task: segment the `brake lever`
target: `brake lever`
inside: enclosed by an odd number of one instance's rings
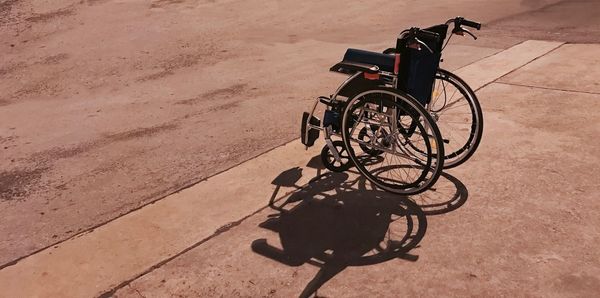
[[[416,37],[413,39],[419,44],[422,46],[424,46],[432,55],[434,52],[427,44],[420,40]]]
[[[461,30],[464,36],[464,33],[466,33],[470,35],[474,40],[477,40],[477,37],[472,33],[468,30],[461,27]]]

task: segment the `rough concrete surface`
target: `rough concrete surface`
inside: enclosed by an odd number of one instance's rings
[[[234,224],[247,215],[249,210],[258,210],[265,205],[264,197],[268,197],[271,193],[284,194],[307,182],[321,171],[307,168],[300,172],[297,166],[305,164],[319,164],[319,159],[313,156],[319,153],[323,144],[319,143],[307,151],[297,142],[292,142],[182,191],[169,196],[153,204],[119,218],[88,233],[36,254],[0,271],[0,287],[15,296],[45,296],[49,295],[92,296],[98,293],[98,289],[118,288],[121,283],[129,280],[167,259],[220,233],[221,228]],[[473,79],[472,86],[477,88],[488,84],[514,69],[520,67],[560,46],[559,42],[527,41],[457,70],[460,76]],[[281,178],[275,178],[282,168],[290,168],[289,173],[301,176],[293,183],[288,182],[280,187],[274,187]],[[368,202],[371,195],[360,191],[353,191],[361,195],[361,201]],[[427,209],[442,207],[437,204],[425,207],[427,195],[420,205]],[[435,193],[440,195],[442,183],[437,183]],[[511,63],[501,63],[508,56],[512,57]],[[355,220],[348,217],[350,224]],[[308,190],[315,183],[309,183]],[[348,199],[348,193],[342,197]],[[158,243],[154,239],[162,239]],[[458,207],[458,203],[451,206]],[[261,174],[255,175],[258,170]]]
[[[446,51],[443,67],[454,70],[530,39],[570,42],[479,91],[486,121],[484,141],[472,161],[449,173],[468,188],[468,200],[457,210],[430,218],[426,236],[414,253],[420,255],[419,261],[394,260],[370,266],[346,268],[323,286],[318,295],[332,296],[397,295],[559,296],[588,297],[600,293],[598,210],[598,140],[598,45],[600,39],[599,0],[563,1],[377,1],[349,3],[345,1],[222,1],[0,0],[0,219],[0,271],[10,270],[27,256],[94,228],[296,138],[300,115],[317,95],[330,94],[344,77],[326,72],[330,65],[339,60],[347,46],[378,50],[391,46],[400,28],[435,24],[458,14],[484,22],[479,41],[455,38]],[[251,241],[264,237],[277,244],[277,234],[258,227],[272,211],[266,210],[130,283],[116,288],[118,296],[136,295],[281,296],[298,295],[319,268],[308,264],[293,268],[251,252]],[[111,289],[98,287],[97,294]],[[246,216],[257,210],[243,210]]]
[[[343,1],[298,2],[294,1],[94,1],[65,0],[53,1],[3,0],[1,4],[0,61],[0,178],[0,216],[4,219],[0,229],[0,264],[4,264],[105,222],[297,137],[299,114],[313,97],[330,93],[343,78],[327,72],[328,67],[339,60],[348,46],[380,50],[393,45],[395,37],[402,28],[435,24],[457,15],[464,15],[486,23],[505,17],[538,10],[557,1],[422,1],[417,4],[409,1],[374,1],[350,5]],[[462,45],[448,48],[445,68],[454,69],[526,39],[498,35],[476,41],[454,38]]]
[[[275,193],[277,199],[296,189],[291,186],[276,188],[271,182],[283,169],[294,168],[307,162],[311,156],[320,153],[320,147],[315,147],[308,151],[300,144],[293,142],[269,152],[243,164],[148,206],[119,218],[90,232],[47,249],[0,271],[0,288],[10,297],[46,297],[50,296],[91,297],[131,279],[157,264],[225,230],[254,211],[267,205],[263,198]],[[304,185],[317,174],[316,169],[304,169],[303,176],[295,185]],[[256,175],[257,168],[261,170],[261,175]]]
[[[330,66],[340,60],[346,48],[351,46],[380,50],[391,46],[400,30],[409,26],[435,24],[455,15],[468,15],[485,22],[503,16],[543,7],[548,1],[525,5],[517,1],[500,1],[483,5],[478,1],[424,2],[418,6],[407,2],[373,2],[349,5],[342,1],[313,2],[279,1],[61,1],[1,1],[2,25],[0,32],[0,97],[1,189],[0,264],[4,264],[114,218],[297,137],[300,114],[314,97],[332,92],[344,77],[326,72]],[[479,48],[482,44],[463,39],[461,47],[449,48],[447,68],[452,69],[492,54],[503,47]],[[504,47],[517,43],[511,39]]]
[[[598,94],[600,91],[600,82],[598,78],[600,71],[597,66],[600,65],[600,47],[596,44],[577,45],[573,44],[567,44],[548,55],[523,67],[523,71],[519,72],[515,72],[503,78],[501,82],[519,85],[546,88],[553,88],[568,91],[585,92]]]
[[[349,267],[337,274],[318,291],[318,297],[346,297],[449,296],[592,297],[600,293],[600,232],[598,192],[600,181],[596,173],[599,162],[598,142],[593,141],[600,131],[596,117],[598,112],[600,95],[525,87],[494,83],[477,92],[485,112],[485,138],[472,161],[447,173],[459,181],[453,184],[443,177],[439,182],[441,190],[431,191],[412,198],[418,203],[441,202],[452,199],[457,192],[467,193],[463,205],[444,214],[428,216],[427,232],[419,247],[411,252],[420,258],[415,262],[398,259],[368,266]],[[277,211],[266,209],[228,233],[221,235],[131,283],[117,292],[117,297],[210,296],[235,297],[284,297],[297,296],[320,269],[313,264],[304,264],[298,267],[286,265],[254,252],[249,248],[254,240],[264,238],[280,247],[284,236],[259,226]],[[310,252],[315,239],[298,243],[296,249]],[[313,233],[313,225],[307,224],[305,233]],[[315,216],[311,220],[328,222],[326,218]],[[521,70],[530,76],[536,78],[537,74]],[[356,224],[360,222],[359,217],[353,217]],[[358,229],[353,224],[346,229]]]

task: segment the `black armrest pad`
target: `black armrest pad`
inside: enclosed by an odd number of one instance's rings
[[[345,73],[355,73],[360,71],[371,74],[375,74],[379,72],[379,67],[375,65],[359,63],[355,62],[341,61],[335,65],[330,68],[330,71]]]

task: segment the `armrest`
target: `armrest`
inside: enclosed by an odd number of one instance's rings
[[[351,73],[355,73],[361,71],[370,74],[375,74],[379,73],[379,67],[375,65],[344,61],[341,61],[335,65],[330,68],[330,71],[344,73],[348,74]]]

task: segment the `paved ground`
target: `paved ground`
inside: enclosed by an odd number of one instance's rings
[[[529,41],[457,70],[476,87],[485,86],[477,92],[485,112],[485,139],[473,160],[457,169],[447,172],[432,191],[408,198],[423,207],[413,209],[415,227],[423,227],[423,217],[427,215],[427,229],[420,246],[401,259],[369,259],[364,256],[378,255],[370,239],[382,224],[380,214],[393,213],[396,205],[410,206],[407,200],[379,192],[354,173],[332,175],[324,172],[314,158],[320,146],[305,152],[299,142],[293,142],[87,233],[22,260],[0,271],[0,286],[8,296],[128,296],[158,297],[171,296],[266,296],[289,297],[311,288],[326,296],[395,296],[398,292],[427,296],[451,295],[588,297],[598,292],[600,234],[597,229],[598,181],[595,171],[599,147],[597,142],[589,142],[600,129],[594,118],[599,109],[597,92],[579,89],[567,79],[577,75],[580,81],[593,80],[598,70],[587,66],[597,63],[598,46]],[[286,206],[290,212],[284,216],[275,210],[262,208],[270,198],[297,201]],[[563,80],[552,80],[552,65],[571,56],[574,51],[580,55],[561,71]],[[398,221],[389,227],[392,237],[403,234],[405,227]],[[576,150],[588,151],[591,155],[583,160]],[[306,184],[310,179],[324,173],[319,180]],[[344,201],[341,209],[332,200]]]
[[[0,229],[0,264],[7,263],[119,216],[297,137],[300,113],[313,97],[331,92],[343,77],[327,72],[349,46],[382,49],[392,45],[399,29],[415,24],[433,24],[455,15],[466,14],[485,22],[545,6],[549,1],[530,3],[498,1],[483,6],[477,1],[430,2],[416,5],[400,2],[377,1],[359,5],[348,5],[343,1],[249,1],[26,1],[2,0],[1,4],[0,61],[0,217],[4,219]],[[509,38],[486,48],[474,48],[485,44],[465,40],[450,52],[447,67],[452,69],[493,53],[520,40]]]
[[[434,24],[451,16],[465,15],[487,24],[478,41],[455,39],[459,44],[448,49],[445,68],[454,69],[529,38],[545,39],[574,40],[581,42],[597,42],[600,26],[596,23],[598,8],[596,1],[529,1],[422,1],[417,4],[399,1],[373,1],[352,6],[343,1],[298,2],[294,1],[96,1],[62,0],[53,1],[1,0],[0,5],[0,149],[0,216],[0,264],[5,264],[133,210],[185,186],[194,183],[295,138],[300,113],[314,96],[327,93],[342,80],[340,76],[327,73],[326,69],[340,58],[348,46],[378,49],[388,47],[399,30],[408,26]],[[553,19],[559,12],[567,10],[569,14]]]
[[[328,91],[341,79],[324,71],[350,46],[381,49],[401,27],[434,23],[451,15],[473,16],[488,25],[478,42],[461,41],[447,53],[446,68],[455,69],[530,38],[587,43],[598,42],[600,27],[595,17],[600,7],[596,1],[523,1],[488,3],[469,1],[412,5],[386,2],[385,12],[377,1],[365,6],[340,5],[336,2],[312,4],[260,2],[262,10],[247,2],[128,1],[0,1],[1,30],[0,99],[0,205],[0,263],[4,265],[146,204],[296,137],[299,112],[305,109],[311,97]],[[346,296],[355,291],[391,295],[400,291],[426,295],[444,294],[586,296],[599,292],[597,211],[598,179],[594,171],[598,164],[597,82],[598,48],[594,45],[566,45],[479,91],[486,117],[486,141],[473,161],[450,174],[468,188],[468,199],[463,207],[443,216],[429,217],[429,228],[419,250],[417,262],[394,261],[344,270],[318,292],[327,296]],[[277,234],[257,227],[270,211],[262,211],[228,232],[223,233],[131,283],[93,290],[94,294],[115,288],[118,294],[170,295],[278,296],[297,295],[319,268],[309,265],[291,268],[250,251],[250,242],[264,237],[276,244]],[[213,231],[229,221],[208,223],[198,230]],[[271,189],[267,193],[255,196],[256,201],[267,202]],[[240,206],[238,220],[253,212]],[[159,263],[141,264],[139,274]],[[1,271],[19,270],[22,262]],[[279,125],[264,127],[271,123],[275,114]],[[334,18],[322,11],[337,11]],[[406,276],[405,283],[398,283],[398,276]],[[363,18],[364,11],[377,11]],[[356,284],[370,285],[357,290]]]
[[[117,292],[118,297],[162,297],[166,296],[281,297],[297,296],[317,274],[332,270],[335,276],[318,291],[319,296],[328,297],[458,296],[591,297],[600,293],[600,224],[598,215],[600,182],[596,170],[600,162],[600,144],[593,140],[600,132],[597,114],[600,110],[600,94],[594,84],[578,89],[580,81],[593,80],[599,69],[588,67],[599,62],[596,55],[600,50],[598,45],[564,45],[550,54],[531,63],[479,91],[486,118],[485,139],[477,155],[470,163],[448,173],[437,185],[437,190],[411,198],[422,205],[440,204],[449,201],[461,207],[441,215],[428,216],[427,233],[419,248],[410,252],[420,258],[415,262],[397,259],[368,266],[338,268],[326,262],[322,265],[308,262],[300,266],[289,266],[272,252],[252,251],[249,245],[258,239],[268,239],[269,244],[287,249],[288,257],[307,254],[318,259],[319,249],[337,247],[336,253],[347,253],[356,247],[347,237],[361,242],[361,232],[372,211],[359,194],[372,195],[359,182],[333,196],[347,203],[340,211],[325,203],[300,203],[291,214],[273,223],[274,210],[267,209],[248,219],[239,226],[208,241],[134,281]],[[553,64],[572,56],[573,52],[580,53],[556,79],[553,73]],[[317,181],[300,195],[321,202],[323,197],[315,194]],[[357,178],[330,176],[328,183],[339,185]],[[576,75],[580,80],[567,80]],[[587,152],[585,158],[578,152]]]

